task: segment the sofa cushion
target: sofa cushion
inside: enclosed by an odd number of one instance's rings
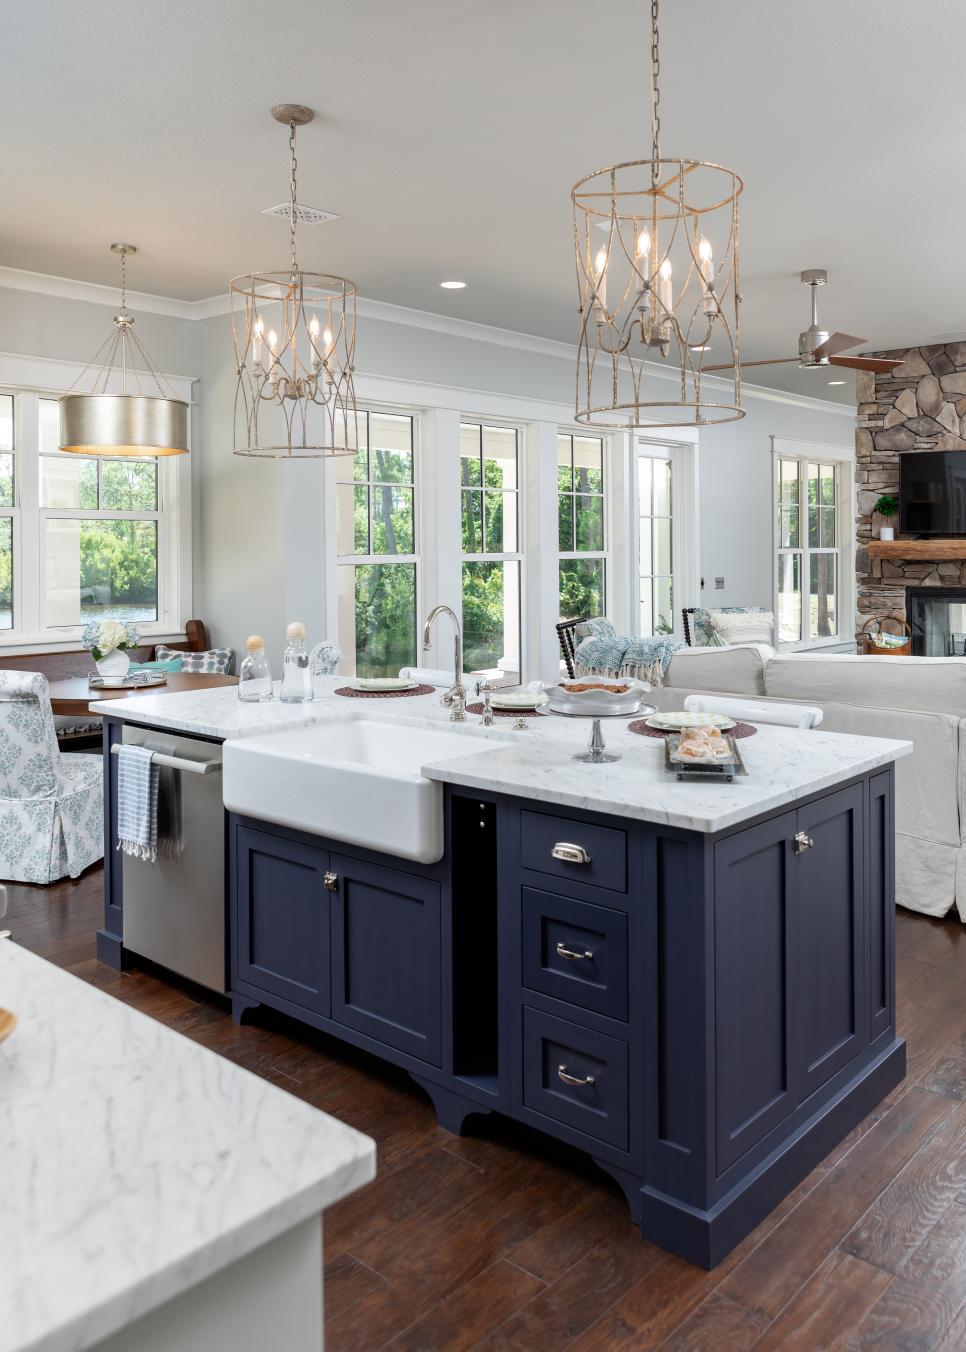
[[[602,617],[585,620],[577,625],[575,631],[578,639],[589,637],[596,637],[611,638],[616,636],[616,630],[612,622]]]
[[[696,647],[679,649],[671,658],[665,678],[665,688],[681,687],[690,691],[744,695],[765,695],[765,668],[775,651],[765,644],[749,644],[730,647]]]
[[[891,657],[844,654],[801,654],[774,657],[765,670],[765,691],[770,698],[803,700],[824,706],[830,701],[870,707],[924,711],[966,717],[966,658]]]

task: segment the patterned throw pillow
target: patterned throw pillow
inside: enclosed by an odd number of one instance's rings
[[[616,636],[616,629],[609,620],[602,618],[591,618],[578,625],[575,630],[578,640],[589,637],[606,638],[612,638]]]
[[[712,647],[727,646],[715,629],[713,617],[719,614],[741,614],[762,613],[762,607],[726,606],[714,609],[696,607],[691,617],[691,627],[694,647]]]
[[[183,652],[158,644],[155,651],[157,660],[166,662],[181,657],[181,671],[187,673],[219,674],[226,675],[230,672],[234,656],[234,648],[222,648],[209,650],[202,652]]]

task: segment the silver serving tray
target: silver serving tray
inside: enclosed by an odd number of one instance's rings
[[[112,677],[104,677],[92,674],[89,677],[89,688],[98,690],[147,688],[167,684],[167,673],[155,671],[130,674],[122,678]]]
[[[665,737],[664,742],[666,771],[680,781],[714,781],[732,783],[736,775],[747,775],[748,771],[734,737],[724,733],[722,733],[731,754],[731,761],[722,760],[712,763],[692,762],[688,763],[676,761],[672,759],[680,741],[680,734],[673,734]]]

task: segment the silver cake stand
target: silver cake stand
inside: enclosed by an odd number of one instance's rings
[[[603,713],[599,711],[589,711],[585,712],[556,709],[547,704],[538,707],[537,713],[542,715],[591,720],[591,728],[586,751],[574,754],[573,759],[586,763],[597,764],[619,762],[622,758],[621,753],[607,752],[601,725],[602,718],[621,718],[627,721],[648,716],[656,712],[656,707],[642,703],[637,710],[630,711]]]

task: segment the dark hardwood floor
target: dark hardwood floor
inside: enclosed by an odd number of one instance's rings
[[[8,924],[15,941],[374,1137],[378,1145],[378,1180],[326,1213],[327,1347],[334,1352],[366,1352],[370,1349],[524,1349],[528,1352],[628,1348],[744,1350],[899,1349],[966,1350],[966,926],[898,912],[899,1031],[908,1039],[909,1077],[711,1274],[639,1241],[615,1186],[576,1154],[493,1118],[473,1119],[469,1137],[458,1138],[438,1129],[428,1100],[407,1078],[352,1050],[267,1015],[258,1026],[234,1027],[224,1005],[145,970],[118,974],[95,961],[94,934],[101,912],[101,870],[48,888],[11,885]]]

